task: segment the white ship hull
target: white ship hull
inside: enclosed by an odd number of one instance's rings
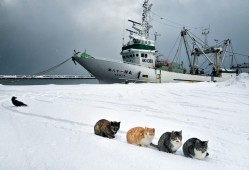
[[[195,82],[208,82],[213,81],[217,82],[226,80],[236,76],[236,73],[222,73],[220,77],[216,77],[201,75],[195,75],[179,73],[172,72],[151,68],[146,67],[133,64],[115,61],[111,61],[99,59],[91,58],[74,57],[73,59],[79,63],[82,66],[89,72],[98,79],[100,83],[123,83],[126,81],[140,83],[157,83],[180,82],[184,81]]]

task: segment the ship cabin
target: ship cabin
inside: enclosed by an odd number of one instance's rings
[[[127,44],[123,45],[121,53],[123,61],[124,62],[128,63],[135,64],[151,68],[155,68],[156,58],[156,54],[155,43],[153,40],[149,40],[143,37],[139,36],[134,36],[130,35],[130,40]]]

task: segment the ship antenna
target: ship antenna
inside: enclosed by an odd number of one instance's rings
[[[124,37],[125,25],[125,19],[124,17],[123,29],[123,33],[122,42],[122,46],[124,46]]]
[[[162,35],[160,33],[159,35],[156,31],[154,35],[155,35],[155,43],[157,41],[157,37]]]

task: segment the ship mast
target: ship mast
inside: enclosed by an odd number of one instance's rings
[[[143,5],[142,23],[142,33],[141,31],[142,36],[144,36],[147,40],[149,36],[149,29],[153,27],[149,24],[149,15],[152,5],[153,4],[149,4],[149,0],[145,0],[144,4]]]
[[[208,41],[207,36],[210,32],[210,25],[208,28],[204,28],[202,31],[202,35],[204,35],[205,39],[204,47],[202,48],[207,49],[208,47]]]

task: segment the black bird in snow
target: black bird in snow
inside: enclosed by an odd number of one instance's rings
[[[20,101],[16,100],[17,97],[13,96],[11,100],[13,104],[14,105],[18,107],[21,106],[27,106],[27,105]]]

